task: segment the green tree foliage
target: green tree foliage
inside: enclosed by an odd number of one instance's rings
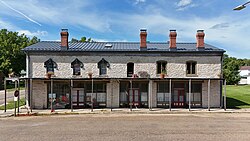
[[[16,74],[17,75],[19,75],[21,70],[25,70],[25,62],[26,64],[25,58],[25,54],[20,50],[27,46],[31,45],[40,41],[37,37],[29,38],[24,35],[25,34],[18,35],[18,32],[15,32],[9,31],[6,29],[1,29],[0,32],[0,72],[3,72],[5,76],[7,76],[10,70]]]
[[[224,58],[223,67],[223,75],[226,80],[227,80],[227,84],[231,85],[238,84],[238,83],[240,80],[239,70],[240,66],[250,66],[250,59],[238,59],[234,57],[229,57],[226,53],[223,58]]]
[[[90,38],[87,39],[84,35],[83,38],[82,36],[80,40],[73,38],[72,37],[71,42],[95,42]]]

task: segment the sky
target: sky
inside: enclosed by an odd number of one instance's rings
[[[19,32],[19,35],[23,33],[29,37],[37,36],[42,41],[60,40],[60,32],[62,28],[68,29],[70,35],[69,39],[74,38],[79,39],[84,36],[88,38],[90,37],[96,41],[124,41],[139,42],[140,39],[139,34],[141,28],[146,28],[148,33],[147,40],[151,42],[167,42],[169,39],[169,30],[175,29],[177,32],[177,42],[185,42],[196,43],[196,30],[203,29],[205,33],[205,42],[212,45],[225,50],[231,56],[239,58],[250,58],[250,4],[244,9],[240,11],[232,11],[237,6],[243,4],[249,0],[0,0],[0,29],[4,28],[13,31]]]

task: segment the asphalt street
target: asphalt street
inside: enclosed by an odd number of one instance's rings
[[[172,140],[183,141],[181,140],[204,141],[236,141],[234,140],[243,141],[249,141],[250,137],[250,113],[203,113],[199,114],[94,114],[72,115],[39,116],[27,117],[13,117],[0,119],[0,141],[10,140],[13,141],[33,140],[40,141],[65,140],[69,141],[86,140],[131,140],[135,141],[140,140],[157,140],[161,141]]]

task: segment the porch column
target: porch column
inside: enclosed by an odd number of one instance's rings
[[[130,111],[132,111],[132,101],[130,99],[130,93],[131,95],[130,90],[132,93],[132,80],[130,80],[130,85],[129,98]]]
[[[113,108],[113,103],[112,105],[113,101],[113,82],[115,81],[111,80],[111,112]]]
[[[169,81],[169,111],[171,111],[171,103],[172,97],[171,99],[172,96],[171,91],[172,93],[171,86],[171,78]]]
[[[149,97],[148,102],[149,106],[149,110],[152,110],[152,80],[149,80],[149,84],[148,93]]]
[[[18,81],[18,93],[19,91],[18,100],[18,114],[20,111],[20,107],[19,109],[20,105],[20,93],[21,95],[20,90],[20,80],[18,79],[17,83]]]
[[[71,96],[70,100],[71,99],[70,103],[71,101],[71,112],[73,112],[73,80],[71,78],[70,82]]]
[[[188,96],[189,102],[189,112],[191,109],[191,79],[189,79],[189,92]]]
[[[32,113],[33,108],[32,101],[32,96],[33,90],[32,81],[32,77],[30,80],[30,90],[29,88],[30,92],[30,110]]]
[[[51,97],[51,112],[53,112],[53,79],[51,77],[51,93],[50,91]]]
[[[92,79],[92,87],[91,100],[91,112],[93,112],[93,107],[94,105],[93,101],[94,103],[93,98],[93,91],[94,85],[93,87],[94,83],[93,78]]]
[[[208,111],[210,111],[210,78],[208,81]]]
[[[225,78],[224,85],[224,109],[226,112],[226,80]]]
[[[6,112],[7,106],[6,108],[7,104],[6,106],[7,102],[7,97],[6,84],[6,79],[4,77],[4,91],[5,99],[4,97],[5,102],[4,100],[4,106],[5,108],[4,112]]]

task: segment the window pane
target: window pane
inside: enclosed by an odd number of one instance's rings
[[[127,66],[127,77],[132,77],[132,76],[134,73],[134,63],[128,63]]]
[[[159,62],[157,62],[157,74],[160,74],[161,72],[161,63]]]
[[[187,62],[187,74],[191,74],[191,63]]]
[[[196,63],[192,63],[192,74],[196,74]]]

